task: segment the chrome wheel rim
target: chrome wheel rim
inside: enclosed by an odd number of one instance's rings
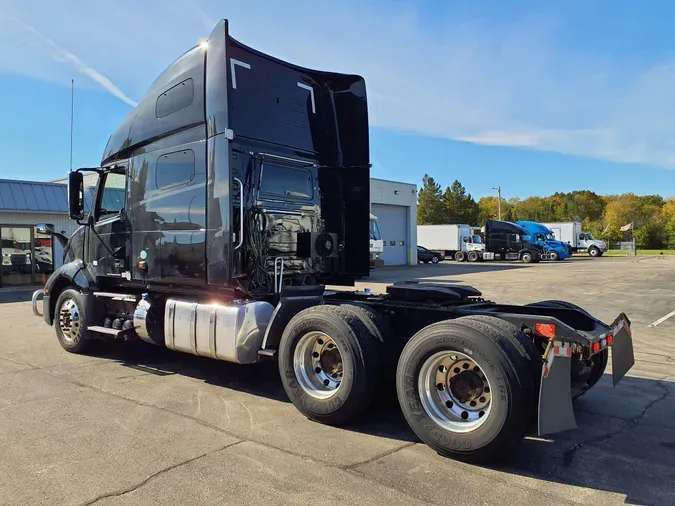
[[[80,311],[75,301],[69,298],[64,301],[60,308],[58,316],[58,323],[64,340],[70,344],[75,344],[80,340],[82,332],[82,326],[80,316]]]
[[[431,356],[424,362],[418,377],[418,390],[423,407],[428,416],[439,426],[446,430],[457,433],[467,433],[475,430],[482,426],[490,416],[491,404],[491,387],[486,375],[479,365],[470,357],[462,353],[454,351],[442,351]]]
[[[301,337],[295,349],[293,358],[294,372],[300,386],[304,392],[316,399],[327,399],[335,395],[338,391],[342,382],[343,372],[342,356],[338,345],[325,333],[318,331],[311,331]]]

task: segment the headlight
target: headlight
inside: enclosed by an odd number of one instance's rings
[[[379,260],[379,254],[376,254],[375,257],[376,260]]]

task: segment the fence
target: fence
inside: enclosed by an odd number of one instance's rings
[[[623,251],[628,256],[635,256],[636,252],[635,241],[609,241],[609,249],[612,250]]]

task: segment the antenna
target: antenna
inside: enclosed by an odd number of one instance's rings
[[[70,131],[70,170],[72,173],[73,165],[73,137],[74,115],[74,79],[71,79],[71,108]]]

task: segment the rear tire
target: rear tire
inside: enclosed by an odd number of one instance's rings
[[[521,256],[521,261],[524,263],[531,263],[533,262],[533,258],[532,254],[528,252],[524,252]]]
[[[87,320],[83,301],[80,292],[72,288],[66,288],[60,294],[55,304],[54,319],[54,325],[59,343],[67,352],[78,354],[83,354],[90,345],[90,337],[87,331]]]
[[[404,416],[415,433],[428,445],[442,455],[473,463],[479,463],[506,453],[508,447],[520,441],[531,420],[534,403],[532,381],[528,367],[509,339],[490,325],[471,317],[464,317],[429,325],[420,331],[407,343],[399,360],[397,371],[397,393]]]
[[[377,384],[379,367],[375,338],[369,331],[367,326],[352,308],[329,305],[309,307],[295,315],[284,330],[279,347],[279,368],[284,389],[296,408],[308,418],[324,424],[337,425],[353,419],[367,408],[371,401]]]
[[[459,251],[455,253],[455,260],[458,262],[462,262],[466,260],[466,256],[464,252],[463,251]]]
[[[474,251],[470,251],[467,256],[469,262],[477,262],[480,258],[478,252]]]

